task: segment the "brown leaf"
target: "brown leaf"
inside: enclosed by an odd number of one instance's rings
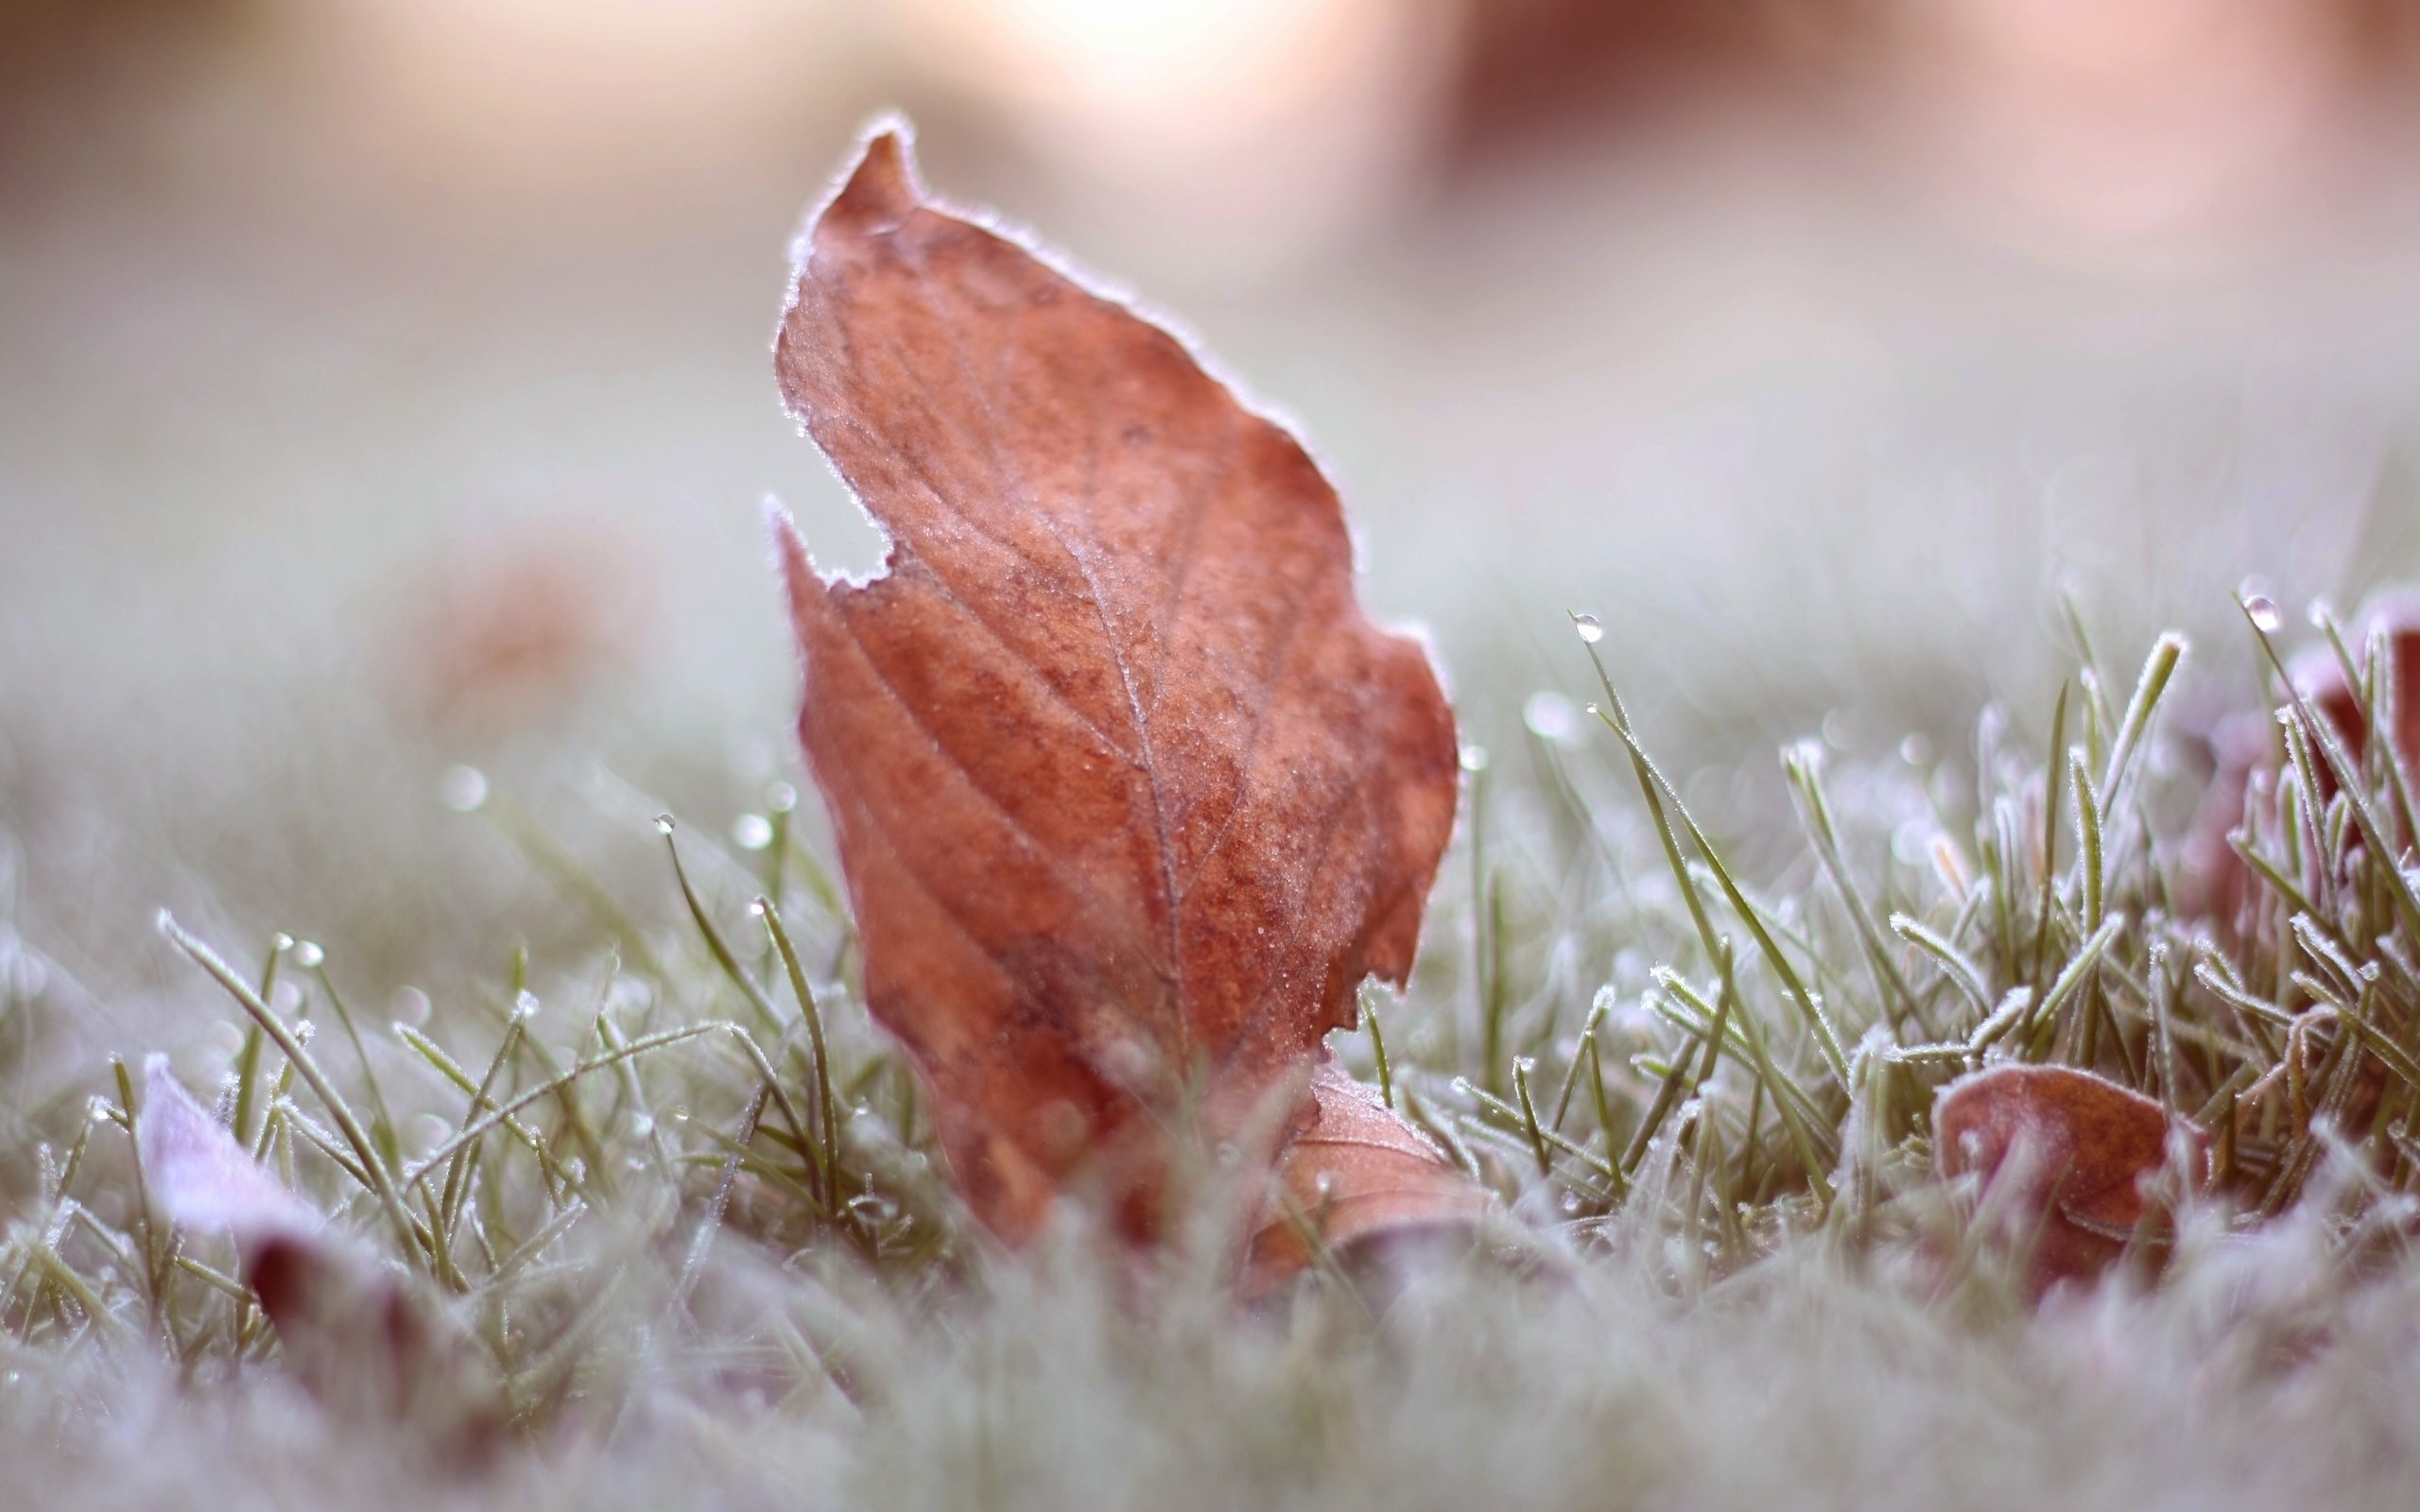
[[[1351,544],[1336,494],[1293,436],[1241,405],[1174,337],[1005,239],[925,200],[898,134],[879,134],[809,231],[775,355],[786,402],[890,538],[884,574],[863,584],[820,579],[793,529],[777,531],[805,675],[801,736],[831,815],[860,934],[869,1006],[905,1043],[930,1091],[941,1139],[969,1205],[1004,1238],[1028,1237],[1071,1180],[1099,1187],[1132,1236],[1154,1232],[1169,1121],[1194,1089],[1208,1134],[1224,1139],[1296,1106],[1314,1046],[1353,1017],[1353,987],[1371,972],[1402,983],[1457,799],[1452,716],[1420,645],[1374,627],[1355,599]]]
[[[2141,1179],[2165,1165],[2170,1119],[2161,1104],[2088,1072],[2064,1066],[2002,1064],[1970,1074],[1942,1089],[1934,1108],[1934,1159],[1945,1180],[1976,1172],[1987,1182],[2015,1180],[2008,1211],[2034,1231],[2030,1280],[2036,1293],[2062,1280],[2088,1279],[2118,1258],[2146,1213]]]
[[[385,652],[398,713],[443,744],[499,737],[562,714],[585,692],[629,662],[648,640],[652,594],[641,544],[586,522],[577,530],[549,524],[492,526],[462,548],[423,565],[411,576],[403,608],[390,624]]]
[[[1241,1290],[1248,1297],[1263,1294],[1310,1263],[1314,1245],[1337,1255],[1421,1234],[1470,1229],[1493,1206],[1491,1197],[1447,1160],[1432,1140],[1387,1108],[1375,1091],[1357,1082],[1332,1063],[1322,1063],[1310,1082],[1314,1122],[1288,1148],[1279,1164],[1273,1209],[1253,1239]]]
[[[2244,905],[2252,894],[2250,874],[2227,837],[2245,823],[2247,799],[2261,813],[2273,817],[2278,757],[2274,719],[2238,709],[2215,720],[2207,735],[2213,774],[2185,842],[2174,902],[2183,917],[2210,919],[2231,933],[2239,931]],[[2394,722],[2389,744],[2406,782],[2420,789],[2420,591],[2406,589],[2380,594],[2347,630],[2349,648],[2365,660],[2371,636],[2383,631],[2388,661],[2383,680],[2390,690]],[[2355,764],[2367,760],[2371,731],[2359,696],[2332,648],[2322,644],[2295,657],[2289,669],[2293,686],[2333,730]],[[2323,803],[2338,791],[2333,770],[2323,760],[2315,772]]]
[[[145,1100],[135,1126],[147,1188],[164,1216],[174,1223],[232,1236],[245,1254],[270,1243],[320,1244],[324,1220],[320,1212],[266,1171],[175,1078],[164,1056],[147,1057]]]
[[[2173,902],[2181,918],[2211,919],[2231,936],[2239,932],[2241,913],[2250,896],[2251,876],[2229,837],[2246,822],[2247,800],[2259,804],[2264,812],[2273,810],[2275,728],[2271,718],[2237,708],[2215,718],[2202,736],[2208,752],[2210,777],[2182,843],[2181,863],[2174,885]]]
[[[243,1279],[275,1327],[289,1368],[334,1416],[354,1422],[389,1425],[403,1416],[453,1464],[474,1464],[493,1448],[504,1421],[493,1380],[452,1320],[420,1302],[385,1265],[327,1226],[321,1212],[273,1177],[175,1078],[164,1056],[147,1060],[145,1099],[136,1125],[147,1192],[169,1221],[195,1229],[228,1235],[235,1244]]]
[[[2420,595],[2408,592],[2380,598],[2348,629],[2350,650],[2366,664],[2368,639],[2382,630],[2388,658],[2385,679],[2392,686],[2394,723],[2388,748],[2395,754],[2408,780],[2420,783]],[[2292,670],[2297,687],[2338,733],[2355,763],[2365,760],[2371,732],[2359,696],[2332,649],[2322,648],[2297,661]],[[2323,772],[2322,782],[2332,786],[2332,773]]]

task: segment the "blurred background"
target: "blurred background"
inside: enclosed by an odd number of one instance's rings
[[[876,109],[908,112],[937,190],[997,211],[1167,312],[1309,438],[1347,494],[1374,606],[1432,634],[1476,740],[1571,739],[1585,670],[1564,613],[1592,610],[1658,745],[1720,819],[1778,799],[1773,742],[1814,730],[1849,756],[1933,748],[1954,760],[1987,699],[2036,723],[2078,655],[2062,593],[2124,677],[2160,626],[2196,632],[2202,706],[2253,696],[2235,586],[2352,602],[2420,566],[2420,6],[2390,0],[0,0],[0,987],[73,990],[99,1016],[200,991],[149,931],[160,905],[236,940],[282,928],[327,940],[368,985],[485,972],[534,930],[530,878],[490,827],[448,814],[490,788],[539,812],[582,861],[662,902],[657,807],[718,839],[797,768],[787,735],[795,689],[756,504],[788,502],[826,561],[870,562],[873,537],[779,406],[768,360],[792,233]]]

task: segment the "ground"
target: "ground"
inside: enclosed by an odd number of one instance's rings
[[[2369,1127],[2320,1091],[2368,1061],[2321,1030],[2282,1094],[2295,1041],[2259,1020],[2333,994],[2316,940],[2339,939],[2384,1032],[2410,1033],[2411,921],[2359,840],[2365,820],[2400,833],[2393,775],[2334,751],[2376,781],[2313,834],[2254,810],[2246,847],[2280,873],[2240,918],[2178,917],[2204,741],[2168,710],[2165,642],[2137,679],[2094,668],[2047,715],[1988,713],[1967,749],[1844,761],[1816,741],[1789,750],[1772,825],[1717,839],[1605,718],[1547,700],[1511,744],[1470,753],[1466,811],[1410,993],[1367,995],[1394,1097],[1505,1200],[1489,1240],[1395,1261],[1347,1255],[1256,1307],[1238,1304],[1217,1272],[1229,1188],[1202,1174],[1198,1231],[1155,1263],[1106,1258],[1078,1220],[1034,1254],[1000,1255],[952,1205],[910,1078],[863,1014],[810,790],[740,785],[736,824],[638,828],[648,852],[584,859],[624,792],[544,820],[483,773],[454,768],[416,799],[426,823],[465,826],[545,939],[435,994],[381,987],[334,939],[247,941],[164,917],[134,948],[173,962],[179,1020],[112,1070],[78,1051],[77,1015],[123,1013],[25,940],[10,958],[6,1364],[0,1412],[11,1471],[42,1505],[320,1502],[411,1493],[471,1505],[1359,1505],[2399,1504],[2420,1464],[2420,1295],[2398,1076]],[[2023,1224],[1997,1230],[1933,1167],[1929,1099],[1950,1075],[2000,1057],[2091,1062],[2212,1125],[2241,1101],[2232,1178],[2139,1235],[2104,1277],[2033,1298]],[[321,1312],[283,1340],[244,1296],[228,1241],[147,1218],[126,1110],[156,1095],[139,1057],[151,1048],[322,1208],[374,1287],[434,1338],[414,1353],[379,1308]],[[347,1119],[401,1182],[439,1151],[406,1205],[447,1235],[448,1271],[414,1263],[344,1162]],[[827,1149],[805,1013],[751,896],[776,898],[824,1037],[840,1115]],[[2032,984],[2045,1011],[1979,1054],[2008,991]],[[256,1030],[293,1022],[329,1099]],[[2315,930],[2296,986],[2278,942],[2290,909]],[[1366,1030],[1334,1037],[1346,1063],[1374,1078],[1378,1045]],[[2047,816],[2041,750],[2072,747],[2068,767]],[[1715,1012],[1733,1022],[1711,1075],[1701,1054]]]

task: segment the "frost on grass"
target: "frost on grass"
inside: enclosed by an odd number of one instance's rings
[[[2184,648],[2164,642],[2134,679],[2096,667],[2049,706],[1980,720],[1975,744],[1923,765],[1831,762],[1800,748],[1769,780],[1797,813],[1791,834],[1706,835],[1609,679],[1566,695],[1599,711],[1580,738],[1556,720],[1474,773],[1469,818],[1442,873],[1431,954],[1400,1001],[1374,995],[1334,1049],[1449,1161],[1499,1194],[1552,1264],[1425,1270],[1387,1294],[1329,1264],[1241,1311],[1201,1241],[1139,1287],[1070,1221],[1021,1260],[995,1256],[942,1184],[928,1114],[901,1063],[866,1020],[851,927],[813,833],[761,790],[730,799],[773,833],[725,850],[720,822],[642,835],[680,856],[647,897],[608,887],[503,793],[455,823],[493,827],[594,923],[585,949],[503,965],[487,994],[441,997],[422,1022],[381,1026],[388,984],[355,979],[345,950],[203,948],[181,961],[230,1026],[174,1045],[180,1085],[225,1091],[177,1109],[240,1207],[322,1214],[324,1235],[461,1348],[458,1369],[367,1416],[346,1406],[247,1279],[241,1234],[179,1196],[181,1159],[135,1138],[169,1094],[136,1071],[30,1084],[3,1160],[9,1219],[0,1249],[0,1456],[36,1504],[445,1500],[483,1504],[1236,1505],[2393,1505],[2420,1469],[2420,1266],[2412,1254],[2415,963],[2408,773],[2391,741],[2354,747],[2323,710],[2273,723],[2231,825],[2244,883],[2225,916],[2181,911],[2196,788],[2164,696]],[[2036,1301],[2029,1187],[1938,1174],[1935,1092],[1995,1066],[2088,1073],[2206,1140],[2206,1162],[2124,1227],[2095,1207],[2095,1263]],[[2357,633],[2348,687],[2384,694]],[[68,1011],[38,983],[10,1017]],[[391,1349],[352,1334],[353,1365]]]

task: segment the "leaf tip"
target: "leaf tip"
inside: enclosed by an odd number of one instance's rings
[[[767,531],[773,543],[778,565],[787,580],[804,562],[807,551],[803,536],[793,517],[778,499],[769,494],[762,502],[761,510]]]
[[[136,1141],[154,1199],[170,1221],[229,1233],[247,1246],[272,1237],[310,1238],[322,1227],[321,1214],[272,1178],[175,1076],[166,1057],[155,1053],[145,1057],[145,1098],[136,1121]]]
[[[764,503],[764,515],[785,599],[794,626],[800,625],[807,607],[818,599],[827,585],[813,560],[811,550],[791,514],[769,496]]]
[[[860,155],[820,218],[819,226],[841,227],[860,234],[877,234],[894,228],[924,202],[913,156],[913,129],[905,118],[894,114],[878,117],[868,129]]]

